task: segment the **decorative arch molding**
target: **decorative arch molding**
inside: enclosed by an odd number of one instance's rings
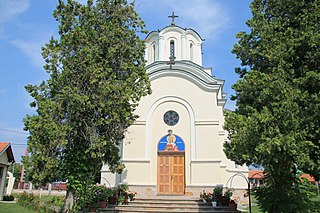
[[[190,28],[184,28],[177,26],[167,26],[160,30],[156,31],[151,31],[146,37],[146,39],[156,36],[163,35],[167,33],[168,32],[172,31],[177,32],[181,34],[191,35],[196,38],[198,42],[202,43],[205,39],[204,39],[194,30]]]
[[[191,160],[195,160],[196,158],[195,152],[196,153],[195,147],[196,149],[195,142],[195,117],[193,109],[191,105],[185,100],[180,97],[172,96],[169,96],[158,99],[156,102],[155,101],[152,105],[149,110],[147,115],[146,128],[146,132],[145,153],[145,158],[150,160],[151,140],[151,131],[152,117],[155,111],[161,104],[169,102],[175,102],[182,105],[187,111],[189,115],[190,119],[190,139],[191,151],[190,149],[191,155]]]
[[[202,67],[190,61],[177,61],[172,69],[168,69],[167,63],[159,61],[147,66],[147,72],[151,81],[162,77],[169,76],[178,76],[190,81],[194,83],[201,88],[206,91],[217,92],[223,88],[224,80],[217,79],[205,72]]]
[[[207,73],[202,66],[187,60],[183,60],[181,61],[176,61],[174,67],[171,69],[169,69],[167,63],[162,61],[157,61],[147,66],[146,69],[149,76],[150,81],[163,77],[172,76],[180,77],[189,81],[193,83],[203,90],[209,92],[217,92],[217,102],[220,106],[224,106],[226,102],[226,94],[222,90],[224,84],[224,80],[219,79],[212,76]]]

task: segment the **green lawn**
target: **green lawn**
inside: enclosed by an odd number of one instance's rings
[[[29,208],[25,207],[22,206],[17,203],[0,203],[0,212],[9,213],[18,213],[16,212],[23,213],[33,213],[36,211]],[[57,196],[42,196],[40,200],[41,204],[46,206],[58,206],[63,205],[62,198],[63,200],[63,197]],[[15,194],[16,199],[19,195]],[[55,207],[57,208],[59,207]]]
[[[0,211],[6,213],[18,213],[16,212],[23,213],[34,213],[34,210],[31,210],[25,207],[23,207],[16,203],[0,203]]]
[[[315,198],[311,200],[318,206],[319,211],[320,213],[320,195],[319,195]],[[252,206],[252,213],[263,213],[259,208],[258,206]],[[249,206],[247,209],[248,213],[249,211]],[[255,199],[254,196],[253,199]],[[256,201],[257,200],[253,201],[256,202]]]
[[[49,202],[53,200],[55,198],[60,198],[64,199],[64,196],[57,196],[49,195],[51,196],[46,195],[45,196],[41,196],[40,201],[43,202]]]
[[[253,206],[251,207],[252,213],[263,213],[259,208],[258,206]],[[249,206],[247,209],[247,212],[249,212]]]

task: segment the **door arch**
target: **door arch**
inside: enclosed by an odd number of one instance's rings
[[[169,133],[161,138],[158,144],[158,157],[157,182],[158,194],[185,194],[185,145],[181,137],[172,133],[169,129]]]

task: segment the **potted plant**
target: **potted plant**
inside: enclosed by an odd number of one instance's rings
[[[128,193],[129,201],[133,201],[134,200],[137,193],[135,192],[130,192]]]
[[[118,198],[118,204],[121,204],[119,205],[124,204],[125,200],[126,199],[124,195],[120,195]]]
[[[223,187],[219,185],[218,185],[214,188],[213,192],[214,196],[219,197],[221,197],[223,193]]]
[[[214,199],[217,203],[218,206],[220,204],[218,203],[222,200],[221,199],[223,192],[223,186],[221,185],[217,185],[213,190],[213,201]]]
[[[116,204],[117,202],[117,190],[113,188],[107,188],[108,192],[110,195],[108,198],[108,204]]]
[[[232,198],[231,197],[233,194],[233,190],[228,188],[227,188],[225,192],[224,191],[224,196],[228,198]]]
[[[228,206],[232,195],[233,194],[232,189],[228,189],[228,187],[221,198],[221,205],[224,206]]]
[[[229,209],[232,210],[237,210],[237,204],[234,200],[230,200],[229,205]]]
[[[81,201],[80,202],[83,209],[90,212],[95,212],[97,207],[98,207],[98,195],[99,187],[95,185],[90,185],[86,188],[86,191],[85,195]]]
[[[99,207],[100,208],[106,208],[108,201],[109,197],[111,196],[113,192],[108,188],[107,188],[104,186],[99,186],[97,192],[97,196]]]
[[[207,203],[208,198],[208,194],[204,189],[203,192],[200,193],[200,199],[203,201],[201,202]]]
[[[212,199],[211,203],[213,207],[217,207],[218,206],[218,202],[217,198],[213,193],[212,195]]]
[[[118,187],[118,189],[121,195],[122,192],[124,192],[128,191],[129,188],[127,184],[120,184]]]
[[[96,212],[97,207],[98,209],[98,204],[96,203],[92,203],[88,204],[89,213],[90,212]]]

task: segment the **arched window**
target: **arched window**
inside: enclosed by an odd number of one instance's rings
[[[194,61],[194,46],[191,42],[190,44],[190,60],[193,61]]]
[[[156,59],[156,48],[155,44],[153,44],[152,49],[153,58],[152,59],[154,63]]]
[[[175,58],[175,49],[174,42],[172,39],[170,42],[170,60],[174,60]]]

